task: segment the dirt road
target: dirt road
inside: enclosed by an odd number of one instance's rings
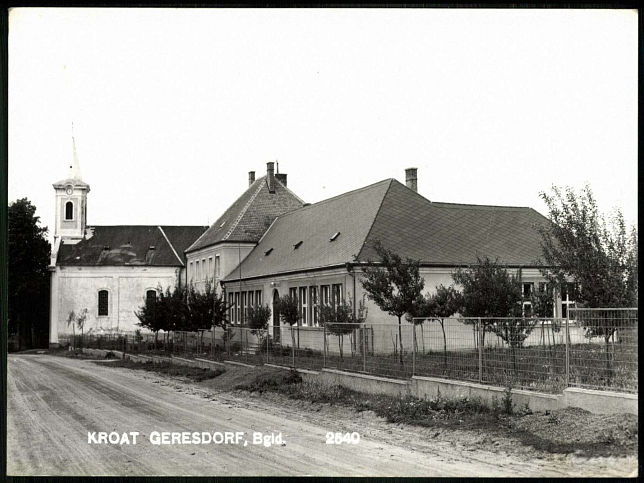
[[[311,411],[299,410],[269,398],[249,398],[203,390],[153,374],[119,368],[109,368],[87,361],[45,355],[8,355],[8,386],[7,470],[10,475],[276,475],[415,476],[552,476],[627,475],[633,471],[619,461],[579,461],[572,457],[561,456],[545,459],[466,448],[443,441],[435,441],[367,417],[363,418],[345,410],[313,417]],[[153,445],[150,437],[155,432],[244,432],[248,444],[187,444]],[[140,432],[137,444],[88,444],[88,432]],[[357,431],[362,434],[359,444],[326,445],[327,431]],[[282,434],[284,443],[268,447],[252,444],[253,432]]]

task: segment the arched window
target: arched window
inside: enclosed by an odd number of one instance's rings
[[[99,290],[98,295],[98,316],[109,316],[109,294],[107,290]]]
[[[146,304],[149,304],[153,302],[156,302],[157,297],[157,293],[156,290],[151,289],[146,291]]]
[[[65,205],[65,220],[73,220],[73,202],[71,201],[67,201]]]

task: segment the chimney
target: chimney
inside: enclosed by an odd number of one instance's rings
[[[406,178],[406,186],[411,189],[415,192],[417,192],[417,168],[408,168],[405,170]]]
[[[287,174],[283,173],[276,173],[275,176],[275,178],[281,182],[284,187],[288,186],[287,185]]]
[[[268,162],[267,165],[267,181],[269,192],[269,193],[273,193],[275,192],[274,171],[274,162]]]
[[[252,185],[255,180],[255,171],[249,171],[248,176],[249,186],[249,188],[251,184]]]

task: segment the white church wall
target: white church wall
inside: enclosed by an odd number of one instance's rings
[[[54,275],[56,292],[52,294],[56,299],[52,306],[52,323],[56,324],[57,331],[51,334],[51,343],[57,343],[58,336],[72,333],[72,328],[67,326],[67,317],[72,310],[77,314],[85,308],[89,310],[84,332],[130,332],[140,328],[135,324],[139,322],[134,313],[143,304],[146,291],[152,289],[174,287],[178,276],[179,268],[175,267],[57,267]],[[108,303],[108,316],[98,316],[98,293],[101,289],[109,292]]]

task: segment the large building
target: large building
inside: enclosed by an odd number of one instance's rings
[[[368,322],[372,324],[392,323],[392,318],[369,301],[360,284],[360,264],[377,258],[373,248],[376,241],[404,256],[420,260],[426,291],[431,292],[438,284],[451,285],[453,269],[475,263],[478,256],[494,258],[521,275],[525,293],[543,287],[544,280],[536,265],[542,251],[536,225],[549,222],[532,208],[432,202],[417,192],[417,169],[407,169],[405,185],[391,178],[314,204],[305,203],[287,187],[287,175],[275,171],[274,163],[267,163],[266,175],[256,179],[253,171],[249,172],[248,189],[210,226],[87,226],[87,212],[89,185],[82,180],[75,150],[68,178],[54,184],[56,203],[56,219],[51,269],[52,283],[50,343],[57,344],[59,335],[69,333],[66,321],[70,312],[88,309],[86,329],[99,332],[132,331],[138,328],[135,312],[146,297],[155,296],[158,288],[172,286],[179,282],[201,289],[209,279],[231,304],[230,321],[243,326],[248,307],[258,303],[271,304],[283,294],[294,295],[299,300],[302,326],[313,327],[319,325],[317,308],[322,304],[333,304],[340,300],[363,303],[368,310]],[[274,316],[270,326],[276,337],[281,331],[279,317]],[[557,299],[555,315],[560,315],[568,302]]]

